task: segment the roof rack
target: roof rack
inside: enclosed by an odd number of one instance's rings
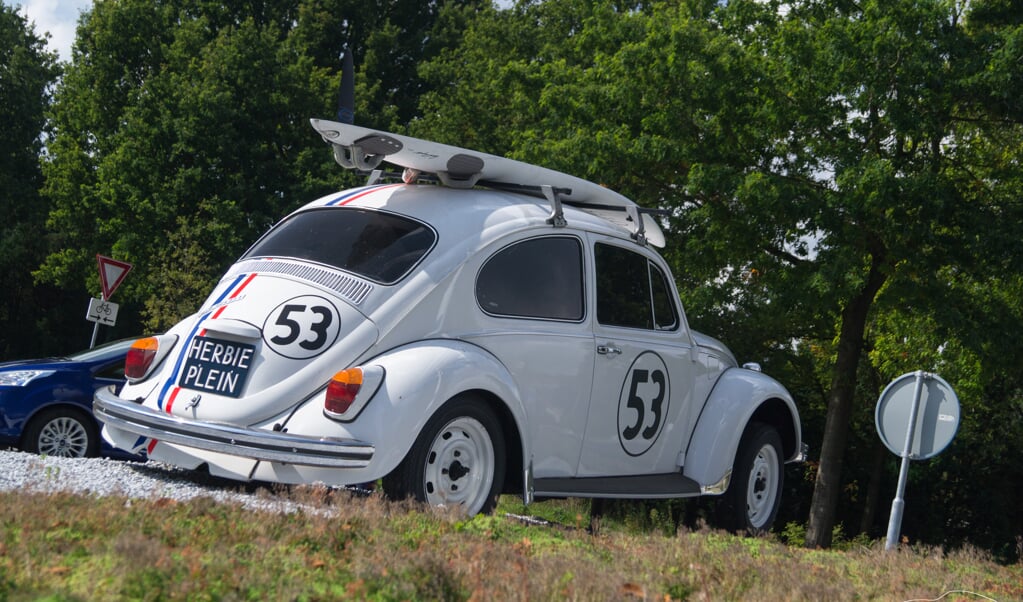
[[[637,243],[643,245],[647,244],[644,222],[640,216],[647,215],[662,217],[670,215],[670,211],[665,209],[646,208],[636,205],[614,206],[570,200],[564,197],[572,194],[572,189],[547,185],[539,185],[499,182],[477,179],[474,186],[523,194],[547,200],[552,208],[546,222],[556,228],[567,227],[567,221],[564,216],[563,206],[567,205],[606,219],[601,213],[612,212],[626,214],[626,221],[632,223],[636,230],[629,234]],[[445,178],[435,173],[425,173],[406,168],[402,173],[377,169],[369,172],[366,184],[370,185],[385,181],[402,181],[407,184],[424,183],[447,185]]]

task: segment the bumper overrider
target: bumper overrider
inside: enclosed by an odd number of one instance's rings
[[[108,426],[157,440],[203,450],[263,461],[332,468],[363,468],[369,465],[375,451],[374,446],[357,440],[326,437],[312,437],[276,431],[194,420],[165,413],[119,397],[109,387],[96,390],[93,407],[95,417]]]

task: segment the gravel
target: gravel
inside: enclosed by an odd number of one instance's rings
[[[264,483],[243,483],[152,461],[146,462],[123,461],[104,458],[65,458],[39,455],[20,451],[0,449],[0,491],[22,490],[46,493],[67,492],[86,495],[121,496],[130,499],[157,499],[166,498],[184,502],[199,497],[211,498],[219,502],[240,504],[255,511],[284,512],[331,513],[330,506],[312,506],[294,501],[287,497],[288,488]],[[506,517],[527,524],[552,526],[550,522],[536,517],[505,514]],[[358,496],[370,495],[369,491],[356,487],[342,488]]]
[[[155,462],[136,462],[115,460],[104,458],[66,458],[43,456],[14,450],[0,450],[0,491],[24,490],[47,493],[64,492],[105,496],[113,495],[136,499],[151,499],[168,498],[178,501],[185,501],[198,497],[208,497],[220,502],[239,503],[251,509],[278,512],[291,512],[309,507],[279,496],[266,486],[249,485]]]

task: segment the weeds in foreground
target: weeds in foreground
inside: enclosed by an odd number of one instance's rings
[[[598,536],[587,532],[589,505],[581,500],[547,501],[528,509],[555,522],[534,525],[514,518],[526,511],[511,498],[504,498],[495,515],[466,519],[453,513],[385,501],[378,495],[360,496],[314,488],[298,488],[286,493],[300,509],[292,512],[255,511],[201,497],[188,502],[17,492],[0,492],[0,600],[222,600],[245,599],[312,600],[930,600],[1023,600],[1023,566],[1001,566],[976,550],[905,549],[885,554],[881,541],[843,551],[804,550],[769,539],[740,538],[703,528],[666,534],[662,525],[645,531],[633,525],[605,521]]]

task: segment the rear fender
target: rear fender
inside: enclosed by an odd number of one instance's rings
[[[699,417],[685,457],[684,474],[700,484],[705,494],[719,494],[725,491],[741,438],[748,424],[754,420],[771,424],[778,432],[782,439],[786,461],[798,461],[802,449],[800,419],[793,398],[780,383],[762,373],[742,368],[730,368],[724,372],[715,385]]]
[[[379,478],[391,472],[402,461],[430,417],[449,400],[462,393],[479,392],[483,397],[503,404],[506,412],[497,412],[512,416],[518,433],[525,434],[526,414],[517,385],[506,367],[492,355],[480,347],[459,340],[429,340],[398,347],[359,364],[363,366],[376,365],[385,369],[383,383],[356,418],[349,423],[340,423],[325,417],[323,413],[324,392],[315,395],[289,418],[285,426],[292,433],[319,434],[329,422],[326,431],[337,437],[336,429],[343,429],[345,436],[372,443],[376,451],[365,477]],[[528,441],[522,440],[523,459],[529,458],[530,446]]]

